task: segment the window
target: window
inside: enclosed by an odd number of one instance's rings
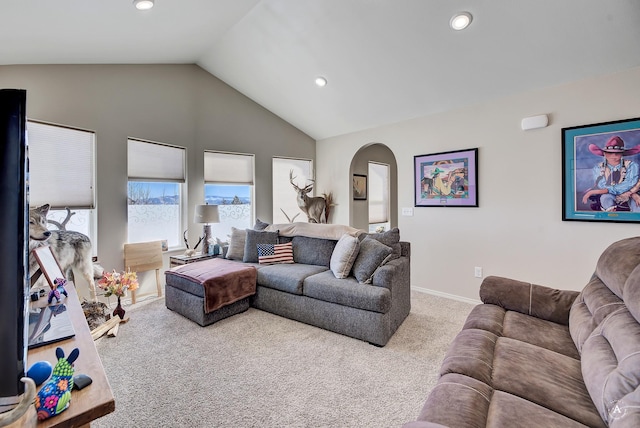
[[[273,210],[273,223],[306,222],[307,220],[306,216],[299,208],[297,202],[297,192],[293,189],[290,178],[290,173],[294,177],[293,181],[300,188],[312,183],[313,178],[312,161],[305,159],[298,159],[274,157],[272,162]],[[313,191],[308,195],[313,197]]]
[[[390,166],[387,164],[368,162],[369,186],[369,231],[374,232],[377,228],[382,227],[386,230],[390,229],[389,212],[389,184]]]
[[[204,151],[204,193],[205,203],[219,205],[219,215],[220,223],[211,225],[212,236],[225,242],[231,233],[231,226],[240,229],[252,228],[254,213],[253,207],[254,179],[254,155],[248,154]]]
[[[169,248],[182,247],[182,224],[183,190],[185,179],[185,169],[186,149],[158,143],[132,139],[128,139],[128,242],[132,243],[159,240],[167,240]]]
[[[51,206],[48,217],[53,229],[62,229],[80,232],[88,236],[92,243],[94,257],[97,253],[97,235],[95,205],[95,132],[30,120],[27,124],[28,135],[29,177],[29,202],[32,207],[48,204]],[[72,159],[72,167],[67,167]]]

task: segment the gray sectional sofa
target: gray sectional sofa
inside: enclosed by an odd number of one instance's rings
[[[225,252],[228,259],[255,266],[257,271],[256,295],[249,297],[250,306],[298,321],[365,341],[378,346],[384,346],[409,314],[410,308],[410,243],[400,241],[398,228],[379,234],[368,234],[345,226],[301,223],[269,225],[259,223],[255,227],[262,230],[233,230],[229,247]],[[256,244],[290,243],[293,250],[293,263],[259,264]],[[203,299],[196,287],[175,287],[167,282],[167,307],[174,310],[181,305],[176,302],[188,302],[191,311],[195,305],[202,305]],[[212,316],[210,320],[219,320],[220,316]]]
[[[640,236],[616,242],[607,248],[599,258],[594,275],[581,292],[554,289],[499,277],[487,277],[481,285],[480,296],[484,303],[473,308],[462,330],[452,343],[441,366],[439,381],[428,397],[416,421],[405,424],[404,428],[451,427],[640,427]]]

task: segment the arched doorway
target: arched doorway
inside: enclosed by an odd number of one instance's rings
[[[357,151],[352,159],[350,167],[350,177],[359,176],[366,176],[368,188],[372,183],[373,178],[373,184],[377,186],[380,181],[373,177],[369,177],[369,173],[370,163],[389,166],[388,187],[388,221],[390,228],[397,227],[398,222],[397,169],[397,165],[395,157],[392,151],[386,145],[379,143],[371,143],[362,147]],[[369,230],[370,219],[376,220],[369,216],[378,212],[377,205],[380,201],[369,198],[370,189],[367,189],[367,199],[354,199],[354,191],[352,184],[350,195],[350,225],[358,229]]]

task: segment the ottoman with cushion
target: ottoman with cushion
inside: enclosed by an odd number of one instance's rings
[[[165,303],[167,308],[179,313],[202,326],[206,326],[228,317],[247,310],[249,306],[249,296],[255,294],[257,273],[256,268],[250,265],[244,265],[220,258],[216,258],[180,266],[166,272],[166,294]]]

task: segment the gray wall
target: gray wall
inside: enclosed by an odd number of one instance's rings
[[[134,137],[186,147],[188,156],[188,172],[187,218],[192,242],[201,227],[191,224],[194,206],[203,202],[203,151],[207,149],[231,151],[255,154],[256,196],[256,216],[268,222],[272,217],[271,186],[271,157],[275,155],[315,159],[315,141],[308,136],[195,65],[30,65],[24,66],[0,66],[0,88],[27,89],[27,113],[29,118],[93,130],[97,136],[98,257],[106,269],[121,269],[123,265],[123,245],[127,239],[127,137]],[[72,168],[74,159],[70,159],[64,168]]]

